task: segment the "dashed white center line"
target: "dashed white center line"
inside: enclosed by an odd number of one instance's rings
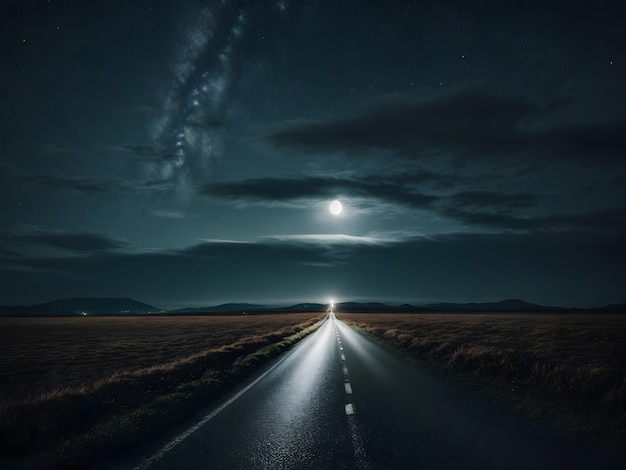
[[[349,377],[349,373],[346,361],[346,357],[343,352],[344,350],[336,323],[333,324],[337,335],[337,341],[340,351],[340,356],[344,377],[344,384],[346,399],[344,409],[347,421],[350,431],[350,435],[355,456],[360,464],[357,468],[368,469],[367,461],[367,457],[360,434],[359,426],[355,416],[356,412],[352,399],[353,392]]]
[[[354,415],[355,413],[354,405],[351,403],[352,393],[352,388],[351,384],[349,380],[349,372],[348,368],[346,364],[346,357],[343,351],[343,347],[341,341],[339,332],[337,327],[335,326],[337,341],[339,348],[342,352],[340,356],[342,363],[342,367],[344,378],[344,387],[348,402],[345,406],[345,411],[346,415]]]

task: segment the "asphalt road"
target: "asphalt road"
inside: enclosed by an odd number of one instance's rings
[[[338,321],[332,313],[319,330],[302,341],[271,369],[239,393],[204,417],[198,424],[177,437],[137,468],[164,469],[359,469],[415,468],[436,469],[557,469],[624,468],[624,456],[601,451],[586,442],[559,437],[525,421],[521,417],[484,402],[469,394],[433,377],[413,364],[385,350]]]

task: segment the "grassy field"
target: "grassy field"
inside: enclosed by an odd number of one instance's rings
[[[511,405],[535,419],[548,422],[560,430],[619,444],[626,445],[626,316],[612,315],[488,314],[369,314],[337,313],[338,318],[358,328],[427,367],[490,399]]]
[[[80,467],[83,463],[112,458],[137,448],[193,415],[229,389],[238,380],[289,347],[310,331],[323,314],[305,313],[234,316],[26,318],[0,318],[0,465],[22,461],[35,467],[53,461],[59,468]]]

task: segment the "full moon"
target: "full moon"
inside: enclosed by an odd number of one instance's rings
[[[330,207],[330,211],[333,215],[337,215],[341,213],[342,211],[342,205],[340,201],[336,200],[335,200],[331,202]]]

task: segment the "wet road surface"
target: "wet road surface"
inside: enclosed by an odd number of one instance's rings
[[[303,340],[271,369],[143,463],[139,468],[162,469],[186,468],[223,469],[389,469],[401,468],[452,469],[555,469],[623,468],[623,456],[599,450],[587,443],[558,437],[527,422],[515,414],[490,405],[430,375],[413,364],[385,350],[340,322],[331,313],[318,331]]]

